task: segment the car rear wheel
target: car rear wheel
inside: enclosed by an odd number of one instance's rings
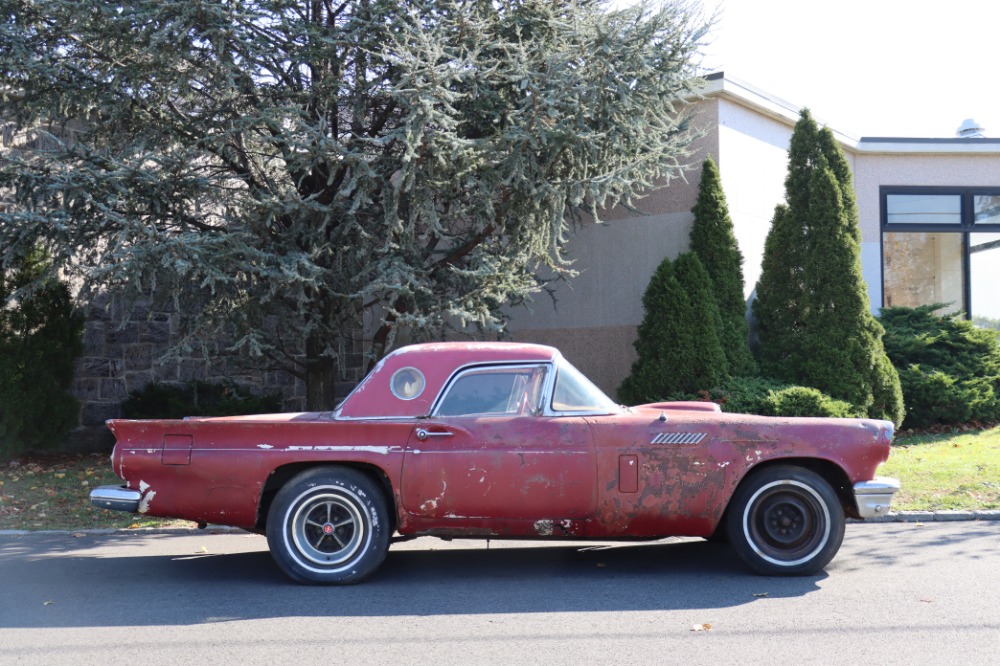
[[[739,487],[733,497],[729,511],[727,528],[729,539],[737,553],[754,571],[766,575],[809,575],[818,572],[830,562],[839,549],[844,536],[845,520],[843,508],[834,490],[828,482],[814,472],[794,466],[775,466],[752,473]]]
[[[317,584],[349,584],[359,582],[376,570],[384,559],[388,549],[390,528],[386,498],[378,484],[365,474],[350,468],[327,466],[310,469],[293,478],[277,493],[269,510],[266,531],[269,548],[274,559],[283,572],[298,582]]]

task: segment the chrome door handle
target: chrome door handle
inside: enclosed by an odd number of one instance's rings
[[[441,431],[435,432],[429,431],[424,428],[418,428],[416,431],[416,435],[419,441],[423,441],[430,437],[449,437],[453,435],[453,433],[446,431]]]

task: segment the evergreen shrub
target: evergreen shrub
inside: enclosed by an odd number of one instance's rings
[[[900,307],[883,308],[880,319],[885,330],[884,343],[889,358],[899,371],[907,412],[904,425],[910,428],[922,428],[938,424],[957,424],[972,420],[988,422],[1000,421],[1000,330],[976,327],[972,322],[950,315],[934,314],[944,304],[931,304],[914,308]]]
[[[73,381],[75,359],[81,354],[83,321],[75,309],[67,286],[56,279],[47,277],[47,259],[43,252],[35,252],[20,261],[16,269],[7,273],[0,272],[0,459],[6,459],[23,451],[58,447],[64,443],[69,432],[78,424],[79,403],[69,392]]]
[[[670,400],[710,400],[719,404],[723,412],[778,416],[858,417],[862,415],[857,408],[846,402],[834,399],[814,388],[790,385],[776,380],[755,376],[743,377],[731,377],[711,389],[694,393],[676,393],[666,398]]]
[[[692,253],[684,253],[675,261],[665,258],[652,276],[643,297],[644,317],[638,328],[635,346],[637,357],[629,374],[618,389],[618,400],[626,404],[639,404],[657,401],[672,393],[697,391],[716,385],[726,377],[726,358],[718,337],[719,317],[718,308],[712,295],[710,278],[697,256]]]
[[[280,394],[255,395],[248,389],[232,382],[216,383],[193,381],[184,385],[149,383],[141,390],[132,392],[122,406],[123,417],[133,419],[178,419],[188,416],[231,416],[280,412],[282,407]]]
[[[767,413],[774,416],[809,416],[846,418],[866,416],[848,402],[831,398],[817,389],[798,386],[793,386],[776,391],[771,391],[765,402]]]
[[[785,204],[778,206],[766,240],[754,311],[760,348],[760,365],[763,372],[786,382],[818,388],[836,399],[848,401],[870,417],[890,419],[900,426],[904,413],[898,376],[885,357],[882,328],[871,313],[867,289],[862,273],[859,217],[850,168],[830,129],[820,129],[807,110],[803,110],[790,142],[788,172],[785,184]]]
[[[718,404],[724,412],[752,414],[766,414],[768,397],[772,391],[779,390],[788,386],[778,381],[757,376],[738,376],[729,378],[712,388],[694,393],[676,393],[668,397],[669,400],[709,400]]]
[[[693,209],[694,219],[690,236],[691,249],[699,258],[710,276],[713,294],[720,314],[718,336],[725,354],[729,373],[733,375],[752,375],[757,369],[750,351],[742,268],[743,258],[735,234],[718,168],[709,157],[703,163],[697,202]]]

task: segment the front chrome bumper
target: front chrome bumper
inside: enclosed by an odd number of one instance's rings
[[[141,499],[140,491],[117,486],[100,486],[91,491],[90,496],[91,503],[98,508],[137,513]]]
[[[869,518],[887,514],[893,497],[900,487],[899,480],[887,477],[877,477],[872,480],[856,483],[853,488],[859,515],[863,518]]]

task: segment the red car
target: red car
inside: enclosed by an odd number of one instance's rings
[[[95,489],[90,500],[98,507],[233,526],[266,534],[274,560],[287,575],[300,582],[345,584],[360,581],[380,567],[391,540],[427,535],[451,538],[532,538],[589,540],[655,539],[669,536],[726,537],[749,567],[762,574],[811,574],[823,568],[836,554],[844,537],[845,517],[866,518],[887,512],[899,482],[874,475],[888,456],[894,429],[892,422],[863,419],[778,418],[722,413],[713,402],[661,403],[630,407],[616,405],[551,347],[510,343],[441,343],[407,346],[387,356],[333,412],[174,420],[108,421],[117,441],[112,457],[115,472],[126,484]]]

